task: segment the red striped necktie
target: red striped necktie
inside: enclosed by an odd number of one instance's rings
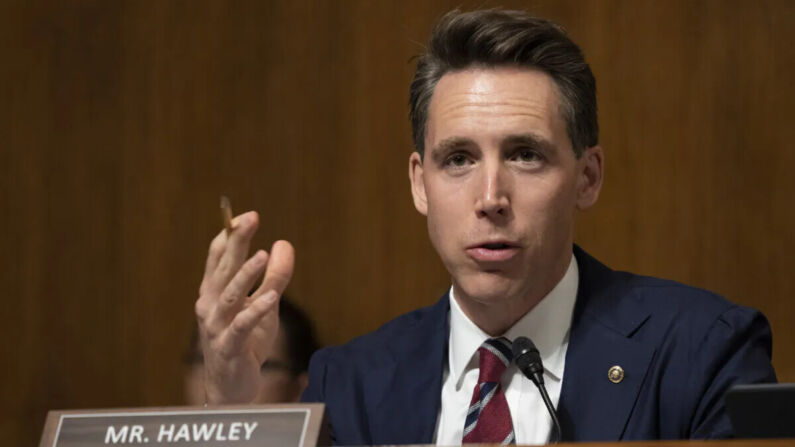
[[[479,377],[473,395],[466,419],[464,431],[463,443],[499,443],[505,445],[515,443],[515,439],[510,412],[500,381],[502,375],[512,360],[511,342],[504,338],[493,338],[485,341],[479,348]]]

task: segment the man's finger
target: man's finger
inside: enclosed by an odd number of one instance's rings
[[[282,295],[292,277],[295,256],[293,246],[287,241],[280,240],[273,244],[264,279],[261,285],[255,293],[255,297],[272,290],[276,291],[278,295]]]
[[[222,350],[225,354],[230,356],[237,352],[244,346],[247,339],[253,330],[267,314],[274,311],[278,312],[278,303],[279,295],[274,291],[269,291],[259,298],[255,300],[247,307],[236,315],[232,321],[224,339],[222,343]],[[278,317],[274,320],[278,323]]]
[[[213,273],[209,282],[213,290],[220,293],[234,276],[245,261],[248,253],[251,240],[258,226],[258,217],[257,212],[248,212],[236,217],[233,221],[233,232],[228,236],[223,253]]]
[[[245,298],[257,280],[263,273],[267,264],[268,256],[267,252],[259,250],[250,258],[246,262],[238,271],[222,293],[214,312],[214,320],[223,322],[224,326],[236,315],[246,302]]]
[[[217,234],[210,244],[206,261],[204,276],[202,282],[202,287],[204,287],[204,283],[209,279],[217,267],[225,248],[227,236],[225,230],[223,230]]]

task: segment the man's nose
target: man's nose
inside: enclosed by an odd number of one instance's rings
[[[508,193],[510,180],[502,167],[497,165],[484,167],[482,179],[475,205],[476,214],[480,217],[494,218],[499,217],[507,217],[510,210],[510,198]]]

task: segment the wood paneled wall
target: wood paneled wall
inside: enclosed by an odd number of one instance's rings
[[[448,8],[497,5],[489,1],[180,1],[142,1],[2,1],[0,9],[0,250],[4,259],[0,279],[3,296],[0,444],[33,445],[47,409],[176,404],[181,403],[181,359],[193,322],[192,311],[207,245],[219,228],[218,196],[228,194],[236,210],[257,209],[263,218],[256,244],[266,248],[274,238],[289,238],[297,248],[297,271],[288,293],[314,316],[324,343],[339,343],[371,330],[400,313],[435,301],[450,281],[428,241],[424,221],[412,208],[406,172],[411,145],[406,96],[414,65],[409,59],[420,51],[434,21]],[[532,1],[499,1],[502,6],[523,8],[563,23],[584,50],[598,79],[602,141],[607,157],[607,180],[599,205],[581,218],[577,241],[612,267],[670,278],[717,291],[735,301],[760,308],[769,316],[774,332],[774,361],[781,379],[795,382],[793,194],[795,190],[794,62],[795,3],[788,1]]]

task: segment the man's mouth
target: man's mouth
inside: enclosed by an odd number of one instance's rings
[[[512,259],[519,251],[519,246],[508,241],[493,241],[474,245],[467,248],[466,252],[469,257],[478,262],[503,262]]]
[[[481,247],[493,250],[494,250],[504,249],[512,247],[507,243],[485,243],[487,244],[482,244]]]

